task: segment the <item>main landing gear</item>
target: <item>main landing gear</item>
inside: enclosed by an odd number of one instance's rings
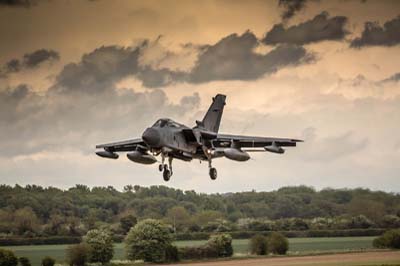
[[[163,177],[164,181],[169,181],[173,173],[172,168],[172,157],[168,157],[168,165],[166,164],[164,164],[165,159],[165,155],[162,154],[162,161],[160,165],[159,166],[159,170],[160,172],[163,171]]]
[[[208,159],[209,167],[209,174],[211,179],[214,180],[217,178],[217,172],[216,168],[212,167],[212,164],[211,159]]]

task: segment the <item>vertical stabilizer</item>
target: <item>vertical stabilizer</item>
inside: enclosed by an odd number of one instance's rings
[[[203,125],[205,129],[214,132],[218,132],[222,116],[225,103],[226,96],[224,95],[219,94],[214,97],[213,96],[213,101],[202,121],[202,125]]]

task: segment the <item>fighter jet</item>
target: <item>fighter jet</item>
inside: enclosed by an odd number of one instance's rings
[[[168,182],[173,174],[172,165],[173,159],[188,161],[195,159],[208,162],[209,175],[212,180],[217,179],[217,172],[216,168],[212,167],[212,160],[216,158],[225,157],[232,160],[239,161],[246,161],[250,159],[249,152],[266,151],[274,153],[282,154],[286,151],[281,147],[295,147],[297,142],[302,142],[302,140],[286,138],[264,137],[247,136],[226,134],[219,134],[219,129],[224,107],[226,103],[226,96],[219,94],[212,98],[212,103],[204,117],[201,121],[196,121],[196,126],[191,128],[167,118],[163,118],[158,120],[150,127],[146,129],[140,138],[117,142],[97,145],[95,149],[102,149],[96,152],[97,155],[106,158],[115,159],[119,158],[118,152],[127,152],[127,158],[134,162],[142,164],[153,164],[158,162],[156,156],[161,156],[161,161],[158,168],[160,172],[163,172],[163,179]],[[167,158],[168,164],[164,163]]]

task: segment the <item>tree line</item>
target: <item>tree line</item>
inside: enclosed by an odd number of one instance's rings
[[[318,191],[311,187],[303,186],[284,187],[270,192],[261,192],[253,191],[217,194],[198,193],[192,190],[185,191],[164,186],[155,186],[147,187],[127,185],[121,192],[111,186],[90,188],[85,185],[78,185],[65,190],[53,187],[45,187],[34,185],[19,186],[0,185],[0,236],[7,237],[13,236],[26,237],[71,236],[83,236],[90,230],[98,228],[106,228],[116,235],[126,235],[129,229],[139,221],[149,218],[162,220],[171,226],[172,230],[177,233],[210,232],[311,230],[328,230],[366,228],[400,228],[400,194],[359,188],[355,189],[335,189],[327,188]]]

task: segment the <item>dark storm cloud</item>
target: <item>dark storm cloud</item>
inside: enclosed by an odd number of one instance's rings
[[[75,63],[71,63],[65,66],[57,78],[57,84],[52,88],[66,92],[69,91],[83,90],[90,93],[112,89],[114,83],[119,81],[125,77],[134,76],[143,82],[143,85],[150,88],[165,86],[173,82],[185,80],[186,74],[182,72],[173,71],[166,68],[159,69],[155,69],[149,66],[141,66],[139,63],[139,57],[143,49],[149,44],[146,41],[136,47],[104,46],[82,56],[81,62]]]
[[[17,7],[29,7],[37,3],[37,1],[33,0],[0,0],[0,6]]]
[[[80,62],[67,64],[57,77],[57,83],[54,89],[65,91],[73,91],[82,90],[88,92],[102,91],[112,87],[113,83],[129,75],[137,74],[139,67],[138,60],[139,56],[140,46],[136,48],[115,46],[102,46],[87,54],[83,55]]]
[[[5,67],[5,71],[6,73],[10,73],[19,72],[21,69],[21,64],[19,60],[17,59],[13,59],[6,63]]]
[[[347,33],[344,28],[348,19],[343,16],[337,16],[329,18],[329,14],[327,12],[323,12],[312,19],[303,23],[286,28],[282,23],[274,25],[273,27],[262,40],[263,43],[271,45],[282,43],[300,45],[327,40],[343,40]]]
[[[137,73],[137,77],[142,81],[144,86],[149,88],[153,88],[165,86],[176,82],[179,82],[187,80],[187,73],[178,71],[173,71],[169,69],[165,68],[159,69],[154,69],[148,66],[141,68],[139,72]]]
[[[26,53],[22,59],[13,59],[4,64],[0,70],[0,74],[4,77],[11,73],[16,73],[23,70],[28,69],[32,69],[38,67],[42,64],[46,62],[52,62],[56,61],[60,59],[59,53],[53,50],[40,49],[30,53]]]
[[[25,54],[23,58],[23,62],[26,68],[32,68],[36,67],[42,63],[48,61],[55,61],[60,59],[59,53],[53,50],[40,49],[32,53]]]
[[[200,56],[190,74],[190,82],[197,83],[206,82],[216,80],[253,80],[259,78],[265,74],[272,73],[286,66],[295,65],[311,61],[314,57],[307,53],[303,47],[288,45],[279,46],[265,55],[259,54],[254,52],[254,48],[258,45],[258,41],[255,35],[249,31],[241,35],[233,34],[222,39],[214,45],[208,46]]]
[[[381,83],[392,82],[396,82],[400,81],[400,72],[398,73],[396,73],[389,77],[380,81]]]
[[[400,44],[400,15],[392,20],[385,22],[382,28],[377,22],[369,22],[365,23],[364,29],[360,37],[354,39],[351,43],[351,47],[356,48],[360,48],[366,46],[392,46]]]
[[[279,6],[283,8],[284,9],[281,15],[283,20],[287,20],[294,16],[295,14],[305,7],[307,1],[305,0],[279,0]]]
[[[59,91],[70,92],[82,90],[86,92],[91,93],[112,89],[115,83],[127,77],[134,77],[141,81],[146,88],[157,88],[180,82],[199,83],[217,80],[249,80],[256,79],[266,74],[275,72],[284,67],[312,61],[313,56],[307,53],[304,48],[292,45],[282,45],[264,55],[253,52],[259,42],[254,34],[249,31],[241,35],[233,34],[222,39],[214,45],[209,45],[198,48],[199,55],[193,68],[188,72],[173,70],[166,68],[158,68],[140,63],[140,57],[145,49],[149,48],[149,42],[145,41],[136,47],[104,46],[82,56],[80,62],[66,65],[56,79],[56,83],[52,89]]]

